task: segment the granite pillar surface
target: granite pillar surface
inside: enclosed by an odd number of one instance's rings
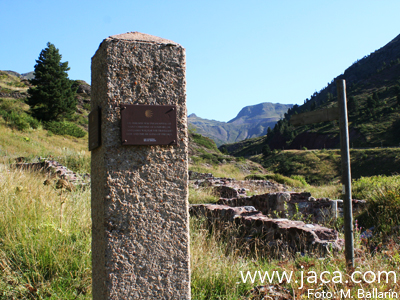
[[[188,145],[185,79],[185,51],[183,47],[172,41],[136,32],[125,33],[104,39],[92,59],[92,82],[91,105],[92,110],[100,107],[100,121],[101,145],[92,150],[91,170],[92,178],[92,232],[93,299],[190,299],[189,221],[188,204]],[[123,145],[121,138],[121,104],[170,105],[176,105],[176,116],[177,136],[176,145]]]

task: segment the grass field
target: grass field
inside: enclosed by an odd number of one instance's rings
[[[0,168],[0,197],[1,201],[0,216],[0,299],[91,299],[91,255],[90,251],[91,235],[90,206],[90,191],[61,192],[53,187],[44,185],[45,175],[9,169],[8,164],[2,164]],[[266,272],[292,272],[299,279],[302,271],[313,272],[320,274],[324,271],[338,271],[347,279],[343,252],[328,255],[323,259],[310,253],[302,254],[284,253],[278,258],[253,255],[247,256],[241,247],[241,242],[228,240],[216,230],[210,231],[202,219],[192,218],[190,227],[191,245],[192,299],[246,299],[259,299],[251,296],[250,289],[262,283],[258,277],[253,283],[248,279],[244,284],[240,271],[245,278],[247,270],[253,274],[257,271]],[[355,239],[357,251],[356,260],[357,269],[361,272],[398,271],[400,264],[400,250],[398,237],[392,233],[375,237],[374,241],[363,241],[360,236],[361,231],[357,228]],[[374,200],[392,198],[392,209],[397,209],[400,201],[400,176],[362,178],[354,183],[354,195]],[[386,283],[321,283],[317,284],[306,282],[302,288],[300,283],[287,282],[282,285],[298,295],[306,295],[307,289],[337,293],[342,289],[351,289],[351,295],[356,297],[357,289],[362,288],[370,290],[375,287],[381,291],[398,290],[400,284],[390,281]],[[371,250],[372,243],[376,243],[378,250]],[[210,195],[197,195],[198,199]]]

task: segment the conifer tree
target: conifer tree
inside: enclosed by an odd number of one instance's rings
[[[348,108],[349,112],[356,114],[358,109],[358,101],[353,97],[355,96],[350,96],[348,99],[347,105],[348,103]]]
[[[269,145],[267,143],[266,146],[265,145],[262,149],[262,153],[264,157],[265,157],[269,156],[272,152]]]
[[[76,107],[77,101],[75,97],[75,90],[72,89],[72,82],[68,77],[67,71],[70,69],[67,62],[61,62],[61,56],[58,49],[52,43],[47,43],[47,48],[42,50],[34,68],[34,78],[30,81],[34,86],[28,90],[29,96],[27,102],[30,107],[31,114],[38,119],[45,121],[59,120],[64,117],[68,117],[76,111]]]

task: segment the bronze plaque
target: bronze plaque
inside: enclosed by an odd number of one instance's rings
[[[95,149],[101,145],[101,111],[100,107],[94,109],[90,112],[88,116],[89,120],[89,151],[91,151]]]
[[[176,109],[176,105],[143,105],[121,104],[121,121],[122,141],[122,145],[177,145],[177,132]]]

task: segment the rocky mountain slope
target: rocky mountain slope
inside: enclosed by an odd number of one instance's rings
[[[17,72],[8,70],[7,71],[3,71],[9,74],[17,77],[21,79],[24,79],[29,80],[34,78],[34,74],[33,74],[34,72],[32,71],[27,73],[23,73],[21,74]]]
[[[198,133],[208,137],[214,140],[218,146],[227,143],[231,143],[255,137],[266,135],[268,127],[272,128],[288,109],[294,105],[289,104],[289,105],[265,102],[260,104],[244,107],[235,118],[227,122],[223,122],[205,119],[199,117],[194,114],[189,115],[188,120],[189,126]]]

